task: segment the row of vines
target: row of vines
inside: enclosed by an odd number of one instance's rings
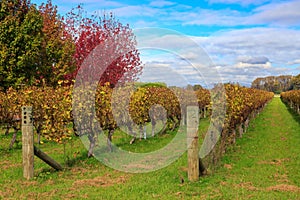
[[[95,133],[101,129],[96,129],[93,123],[96,119],[102,130],[108,133],[108,141],[111,141],[113,132],[119,127],[126,126],[133,137],[132,141],[133,143],[139,131],[141,138],[146,136],[143,133],[143,127],[148,123],[152,123],[152,136],[155,136],[154,129],[157,121],[162,120],[164,125],[160,132],[160,135],[167,131],[176,129],[181,124],[185,124],[186,105],[198,105],[202,116],[207,107],[209,110],[216,109],[209,90],[205,89],[199,89],[195,91],[178,88],[158,87],[153,86],[145,87],[129,87],[113,88],[109,83],[102,86],[96,86],[95,91],[84,88],[73,88],[76,86],[63,86],[61,85],[56,88],[46,87],[27,87],[17,90],[11,88],[4,92],[0,93],[0,124],[7,130],[5,134],[8,134],[9,127],[15,130],[11,145],[13,144],[17,131],[20,130],[20,112],[22,106],[33,106],[34,114],[34,127],[38,137],[42,136],[47,139],[61,143],[68,140],[74,135],[87,135],[91,144],[89,151],[89,156],[91,156],[97,139]],[[246,129],[250,119],[260,112],[268,101],[273,97],[273,93],[255,89],[247,88],[231,84],[225,84],[224,87],[226,94],[226,105],[225,122],[222,127],[221,142],[213,153],[213,159],[226,149],[227,145],[233,141],[237,137],[236,130],[238,129],[241,135]]]
[[[14,137],[20,128],[21,106],[32,106],[34,118],[33,123],[35,132],[37,133],[38,137],[42,136],[48,140],[55,141],[60,143],[71,138],[74,134],[78,135],[87,134],[92,135],[93,120],[92,117],[96,118],[100,125],[102,130],[112,132],[120,126],[125,125],[130,127],[134,124],[142,127],[146,123],[151,121],[153,125],[158,120],[165,120],[166,122],[162,133],[168,130],[174,130],[180,122],[181,118],[181,106],[179,102],[186,104],[183,99],[188,100],[189,98],[181,96],[183,89],[177,88],[172,91],[166,87],[144,87],[131,89],[126,87],[118,88],[113,89],[109,84],[103,86],[99,86],[93,92],[86,88],[78,90],[74,90],[74,86],[60,86],[55,88],[49,87],[26,87],[18,90],[10,88],[5,92],[0,92],[0,124],[5,130],[6,136],[11,128],[15,130]],[[210,98],[209,91],[205,89],[200,89],[194,92],[197,97],[197,103],[202,111],[210,102]],[[75,106],[80,114],[80,118],[71,108]],[[91,99],[92,104],[85,104]],[[92,141],[94,137],[91,135],[90,140]],[[131,130],[134,137],[136,133]],[[89,115],[91,120],[86,120]],[[190,95],[187,91],[184,95]],[[74,121],[74,113],[77,117]],[[92,116],[94,111],[96,116]],[[74,122],[77,120],[76,127]],[[189,92],[194,94],[193,90]],[[95,107],[91,106],[93,103]]]
[[[284,102],[297,112],[299,115],[300,113],[300,90],[291,90],[293,91],[282,92],[281,94],[281,98],[283,102]]]
[[[266,105],[273,97],[274,93],[256,89],[243,87],[237,85],[231,84],[225,84],[226,100],[226,114],[225,121],[222,128],[220,138],[216,144],[215,148],[204,158],[204,162],[206,166],[211,166],[212,168],[217,165],[218,162],[222,156],[226,151],[228,147],[235,143],[236,139],[240,137],[247,131],[250,121],[254,118],[263,110]]]

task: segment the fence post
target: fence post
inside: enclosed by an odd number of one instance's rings
[[[198,150],[199,152],[198,143],[198,134],[199,116],[198,106],[188,106],[187,109],[187,135],[188,155],[188,179],[191,181],[198,181],[199,179],[199,155]]]
[[[23,176],[28,180],[34,177],[34,143],[33,130],[32,111],[32,107],[30,106],[23,106],[22,109],[22,147],[23,167]]]

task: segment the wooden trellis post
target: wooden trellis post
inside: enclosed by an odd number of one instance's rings
[[[199,152],[198,143],[198,135],[199,115],[198,106],[190,106],[188,107],[187,108],[187,135],[188,155],[188,179],[191,181],[198,181],[199,179],[199,157],[198,150]]]
[[[24,178],[29,179],[33,178],[34,174],[34,144],[33,146],[34,141],[33,130],[32,111],[32,107],[30,106],[26,106],[22,107],[22,148],[23,166],[23,174]]]
[[[23,174],[24,178],[28,179],[28,180],[34,177],[34,155],[35,155],[46,163],[52,167],[57,170],[62,170],[63,168],[62,166],[46,154],[36,147],[34,145],[33,123],[32,111],[32,107],[30,106],[23,106],[22,109],[22,146],[23,168]]]

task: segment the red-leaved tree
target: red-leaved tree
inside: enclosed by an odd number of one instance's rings
[[[68,30],[73,36],[76,48],[74,56],[74,59],[76,63],[76,70],[65,78],[68,79],[75,79],[80,67],[84,66],[83,62],[96,47],[100,45],[104,46],[107,48],[101,52],[101,57],[110,57],[114,55],[119,55],[110,59],[110,63],[106,64],[109,66],[96,66],[102,68],[107,67],[101,77],[97,77],[101,86],[108,82],[112,85],[116,85],[118,82],[128,82],[135,81],[142,70],[142,66],[138,51],[136,48],[137,43],[134,35],[128,24],[125,26],[116,19],[112,13],[108,14],[105,14],[101,17],[94,15],[90,17],[86,17],[85,13],[81,5],[78,6],[70,12],[67,17],[66,22]]]

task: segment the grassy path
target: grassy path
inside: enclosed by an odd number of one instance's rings
[[[0,134],[0,199],[144,199],[229,199],[267,199],[300,199],[300,117],[290,113],[278,97],[273,100],[257,118],[251,122],[249,129],[225,155],[220,166],[214,174],[200,178],[199,182],[193,183],[187,182],[187,160],[186,153],[175,162],[166,168],[154,172],[143,174],[130,174],[116,171],[104,166],[94,158],[86,159],[86,151],[79,139],[75,138],[72,143],[67,145],[66,149],[68,157],[76,159],[71,167],[62,172],[54,172],[40,160],[35,159],[36,177],[30,181],[22,180],[22,153],[20,147],[9,151],[5,148],[9,142],[10,138]],[[51,142],[47,142],[40,147],[60,163],[65,163],[64,147]],[[161,145],[170,140],[171,136],[166,135],[160,139],[154,138],[152,140],[140,141],[131,146],[126,143],[130,149],[141,148],[149,149],[153,143]],[[210,121],[206,119],[201,122],[200,132],[204,133]]]
[[[216,189],[216,199],[300,199],[300,121],[299,116],[294,115],[289,112],[287,107],[281,102],[280,98],[275,97],[269,105],[265,109],[251,124],[249,131],[245,134],[243,138],[238,140],[236,145],[224,158],[224,167],[214,175],[215,179],[212,184]],[[219,182],[215,182],[218,178]]]

